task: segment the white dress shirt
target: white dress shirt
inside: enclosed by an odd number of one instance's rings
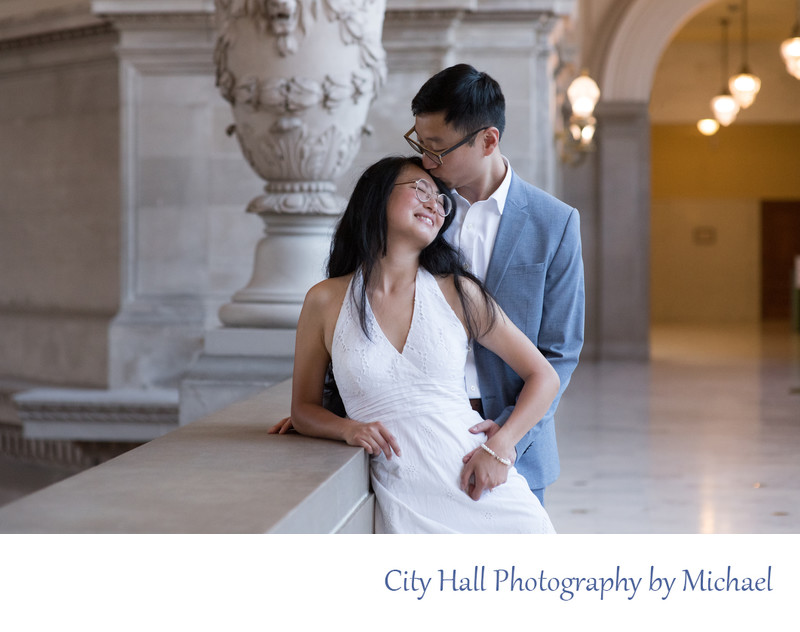
[[[471,204],[454,190],[456,205],[454,220],[445,234],[445,238],[455,247],[461,250],[469,265],[471,272],[483,282],[485,279],[494,244],[511,182],[510,162],[503,156],[506,167],[506,174],[501,184],[488,199]],[[471,346],[467,356],[465,375],[466,392],[471,399],[481,397],[473,350]]]

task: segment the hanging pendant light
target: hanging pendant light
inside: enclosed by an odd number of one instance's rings
[[[717,121],[722,125],[727,127],[734,121],[741,107],[733,97],[730,91],[726,80],[728,75],[727,64],[728,43],[727,38],[728,21],[726,17],[721,20],[722,32],[722,52],[721,56],[722,66],[722,79],[723,87],[721,93],[714,97],[711,101],[711,107]]]
[[[731,77],[729,81],[729,88],[732,95],[742,109],[746,109],[752,104],[761,87],[761,80],[750,71],[747,55],[748,51],[747,8],[747,0],[742,0],[742,65],[739,74]]]
[[[719,123],[716,119],[710,118],[700,119],[697,123],[697,128],[703,135],[707,136],[711,136],[715,134],[719,129]]]
[[[792,33],[789,38],[783,41],[780,48],[781,54],[786,65],[787,72],[796,78],[800,80],[800,0],[797,0],[796,19]]]

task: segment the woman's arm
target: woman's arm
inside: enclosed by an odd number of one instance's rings
[[[350,445],[366,448],[369,454],[376,455],[382,451],[388,460],[394,453],[400,455],[400,450],[394,437],[380,422],[363,423],[335,415],[322,406],[325,375],[331,359],[330,348],[333,331],[344,296],[341,279],[330,279],[317,284],[307,293],[297,327],[292,389],[291,420],[296,432],[310,436],[346,441]]]
[[[558,392],[559,380],[557,373],[537,348],[511,321],[496,304],[497,316],[493,326],[488,326],[489,312],[476,285],[468,281],[461,281],[475,311],[482,335],[478,339],[481,345],[493,352],[506,362],[524,381],[524,385],[511,415],[502,427],[484,443],[498,457],[514,462],[516,453],[515,445],[546,413]],[[486,450],[479,449],[465,465],[461,477],[461,487],[476,501],[485,489],[490,489],[506,481],[508,467]]]

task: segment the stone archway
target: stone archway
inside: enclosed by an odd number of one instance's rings
[[[600,69],[600,80],[603,90],[604,98],[610,101],[640,101],[649,102],[655,72],[663,52],[673,37],[688,20],[703,9],[720,0],[671,0],[667,2],[660,0],[633,0],[624,14],[616,23],[604,51],[597,51],[603,59]]]
[[[584,58],[598,60],[594,65],[603,96],[598,108],[598,149],[591,164],[592,174],[576,174],[573,182],[585,191],[579,194],[584,221],[584,255],[587,271],[587,356],[602,359],[647,359],[649,354],[650,308],[650,123],[648,109],[654,76],[661,56],[674,35],[692,16],[717,0],[632,0],[625,8],[609,15],[605,25],[607,35],[591,50],[586,51]],[[588,191],[585,184],[577,184],[578,179],[594,180]]]

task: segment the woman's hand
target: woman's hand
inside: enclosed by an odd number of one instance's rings
[[[469,431],[473,434],[477,434],[484,433],[487,439],[491,439],[500,429],[500,426],[490,419],[487,419],[469,428]],[[476,451],[480,450],[482,448],[476,448],[464,456],[462,460],[464,464],[468,463]],[[515,453],[512,459],[512,463],[514,462],[516,455]]]
[[[462,470],[460,481],[460,488],[474,500],[478,501],[484,491],[490,491],[494,488],[505,483],[507,479],[510,466],[504,464],[485,450],[479,447],[467,456],[469,457]],[[513,464],[515,457],[514,449],[505,447],[501,448],[489,446],[500,457],[509,459]]]
[[[285,434],[290,431],[294,430],[291,417],[285,417],[280,421],[273,426],[268,430],[268,434]]]
[[[391,459],[393,452],[399,456],[401,455],[400,449],[395,438],[385,427],[381,422],[377,421],[376,422],[364,423],[353,421],[345,433],[345,441],[350,445],[365,448],[369,454],[375,456],[383,452],[387,459]]]

